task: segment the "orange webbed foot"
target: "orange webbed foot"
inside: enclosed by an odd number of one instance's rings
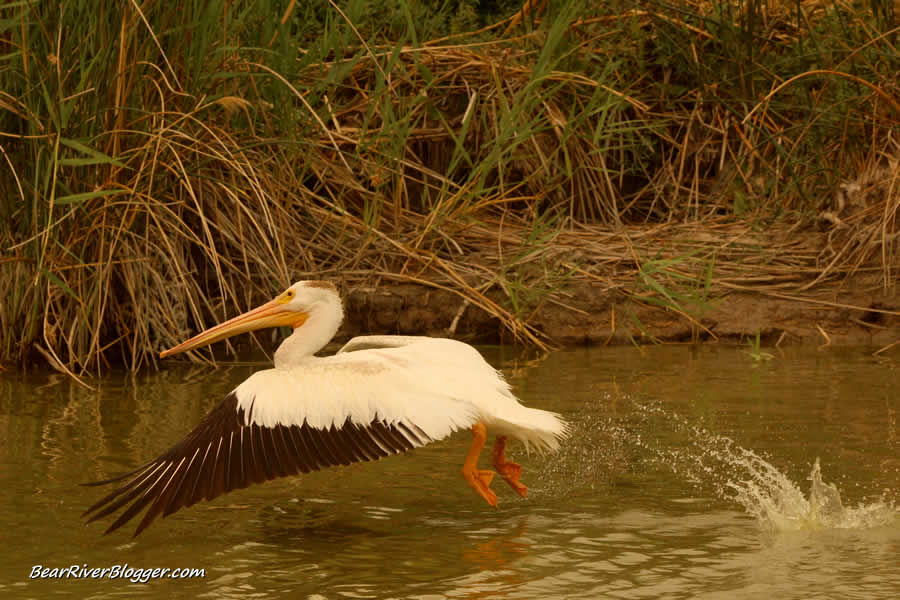
[[[476,423],[472,428],[473,438],[471,447],[462,467],[462,474],[467,484],[491,506],[497,508],[497,496],[489,487],[495,475],[493,471],[477,469],[478,458],[486,440],[486,426],[482,423]]]
[[[464,468],[463,475],[470,487],[486,501],[490,505],[495,508],[497,507],[497,496],[489,487],[495,475],[494,471],[484,470],[478,470],[466,471]]]
[[[524,498],[527,496],[528,487],[520,481],[522,469],[518,463],[508,462],[505,457],[505,452],[506,436],[498,436],[496,439],[493,454],[495,469],[504,479],[517,494]]]

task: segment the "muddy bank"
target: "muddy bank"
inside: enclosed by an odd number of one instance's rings
[[[609,345],[653,342],[681,342],[695,340],[741,342],[760,334],[763,344],[864,345],[881,349],[900,340],[900,299],[896,293],[884,293],[882,277],[859,275],[836,283],[819,285],[815,295],[793,296],[789,293],[743,290],[711,295],[700,310],[680,314],[674,310],[642,302],[623,292],[600,289],[587,283],[579,282],[558,293],[563,303],[546,302],[536,307],[526,321],[545,336],[549,343],[557,346],[603,344]],[[418,334],[456,337],[470,342],[491,343],[512,341],[497,319],[453,293],[417,285],[382,282],[376,287],[359,287],[348,290],[345,302],[346,320],[338,336],[369,334]],[[498,292],[485,294],[500,305],[505,301],[502,295]],[[900,352],[899,344],[891,352]]]

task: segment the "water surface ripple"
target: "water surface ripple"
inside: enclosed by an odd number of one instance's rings
[[[127,530],[102,537],[103,524],[83,525],[79,514],[99,497],[100,490],[77,485],[138,466],[177,440],[254,367],[173,368],[147,376],[110,375],[92,393],[57,375],[0,375],[0,533],[5,559],[0,565],[0,598],[156,598],[524,598],[896,598],[900,589],[900,522],[896,509],[900,484],[897,364],[871,358],[862,350],[788,350],[759,365],[739,348],[570,349],[525,360],[510,349],[484,348],[488,360],[502,368],[526,403],[562,412],[573,424],[573,437],[556,457],[527,456],[515,445],[510,451],[523,465],[530,498],[521,501],[498,480],[499,510],[488,509],[463,483],[458,470],[469,441],[465,433],[404,456],[278,481],[227,495],[160,520],[134,541]],[[204,568],[204,578],[134,582],[122,579],[30,579],[33,566],[64,567],[75,564],[101,568],[127,564],[133,568]]]

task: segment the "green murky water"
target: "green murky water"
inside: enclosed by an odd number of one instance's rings
[[[510,453],[522,463],[531,496],[522,501],[497,479],[500,508],[492,511],[464,485],[458,470],[469,441],[465,433],[407,455],[265,484],[187,509],[156,523],[134,541],[132,526],[103,537],[104,524],[82,525],[80,514],[102,491],[76,485],[137,466],[177,441],[227,392],[258,366],[207,369],[172,368],[154,375],[106,377],[94,393],[55,375],[0,375],[0,598],[78,597],[303,598],[895,598],[900,592],[900,436],[900,369],[896,361],[874,359],[861,350],[789,350],[760,365],[738,348],[665,348],[563,350],[536,361],[518,360],[510,350],[484,349],[491,363],[502,367],[527,404],[563,412],[575,430],[560,454],[547,458]],[[132,583],[126,579],[31,579],[34,566],[105,568],[127,565],[129,569],[200,568],[205,577]]]

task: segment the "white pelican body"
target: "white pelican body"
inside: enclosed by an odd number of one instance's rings
[[[252,422],[267,427],[305,422],[316,429],[340,428],[347,419],[363,427],[375,420],[415,427],[432,440],[441,439],[460,429],[467,429],[479,421],[499,435],[507,435],[546,449],[558,447],[559,419],[549,412],[525,408],[512,394],[508,385],[474,348],[466,344],[448,339],[421,337],[368,336],[353,339],[336,354],[328,357],[309,356],[288,368],[276,368],[257,372],[236,388],[238,407],[249,413],[253,405]],[[361,342],[380,346],[353,350]],[[399,342],[404,345],[387,345]]]
[[[528,488],[519,481],[520,466],[505,460],[504,449],[507,435],[541,451],[556,449],[567,427],[554,413],[522,406],[503,379],[472,346],[449,339],[400,336],[367,336],[354,338],[331,357],[314,356],[333,336],[344,317],[339,296],[332,283],[317,281],[297,282],[273,301],[215,327],[161,354],[165,356],[203,346],[235,334],[267,326],[292,325],[295,331],[275,351],[274,368],[256,372],[236,388],[191,433],[165,453],[134,472],[93,485],[127,480],[85,512],[91,522],[132,503],[106,531],[117,529],[150,504],[134,535],[138,534],[160,514],[166,516],[184,506],[274,478],[341,464],[377,459],[441,439],[460,429],[472,429],[473,442],[462,469],[466,482],[493,507],[497,498],[489,486],[495,472],[477,470],[477,461],[489,428],[498,435],[494,450],[494,467],[523,498]]]

